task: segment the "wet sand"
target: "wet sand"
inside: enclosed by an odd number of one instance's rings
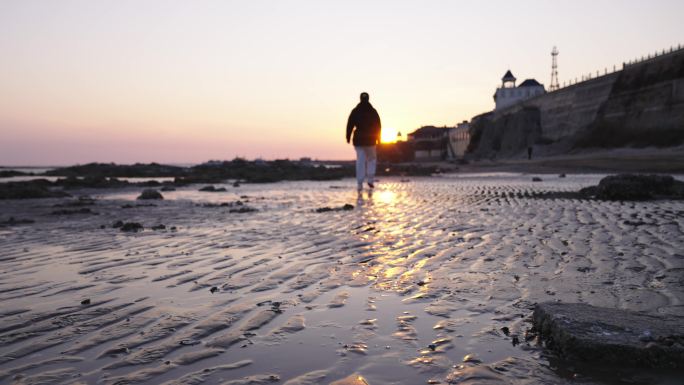
[[[227,192],[198,192],[199,185],[164,193],[164,201],[135,201],[140,189],[78,191],[97,199],[89,214],[52,215],[69,198],[0,202],[0,218],[32,219],[34,223],[0,227],[0,303],[0,382],[24,384],[71,383],[131,384],[140,383],[221,384],[461,384],[610,383],[601,373],[583,372],[562,363],[525,337],[534,303],[555,300],[684,316],[684,201],[614,202],[527,198],[525,193],[536,191],[572,191],[597,183],[602,175],[540,175],[544,182],[531,182],[534,175],[499,173],[382,180],[372,194],[357,195],[352,180],[333,182],[294,182],[226,187]],[[640,373],[612,371],[609,376],[638,383],[677,383],[679,373]],[[143,223],[145,231],[128,234],[110,226],[116,221]],[[315,213],[318,207],[338,207],[352,203],[354,210]],[[258,212],[229,212],[238,200]],[[166,230],[149,229],[163,223]]]

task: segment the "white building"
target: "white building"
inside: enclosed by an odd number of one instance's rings
[[[496,90],[494,96],[495,106],[495,110],[502,109],[538,95],[544,94],[545,92],[544,86],[534,79],[527,79],[518,86],[515,85],[516,79],[509,69],[502,79],[502,86]]]
[[[464,156],[470,141],[470,135],[469,130],[470,126],[468,121],[464,121],[459,123],[454,127],[449,129],[449,157],[452,159],[460,159]]]

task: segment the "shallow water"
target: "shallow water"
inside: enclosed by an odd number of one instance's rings
[[[80,191],[98,199],[90,214],[50,215],[65,199],[0,202],[0,221],[10,217],[36,220],[33,224],[0,228],[1,271],[0,280],[0,382],[35,383],[173,383],[294,384],[327,384],[346,378],[351,383],[390,384],[457,383],[677,383],[679,373],[618,373],[575,368],[544,352],[533,340],[512,346],[513,335],[523,341],[534,302],[570,301],[683,316],[684,238],[684,202],[665,201],[629,203],[527,198],[532,191],[572,191],[598,182],[600,175],[541,176],[544,182],[532,182],[532,174],[485,174],[434,178],[383,179],[373,193],[356,194],[354,181],[226,185],[227,192],[199,192],[200,185],[164,193],[165,201],[134,201],[141,189]],[[124,233],[110,226],[115,220],[140,222],[147,228],[141,233]],[[353,203],[355,210],[315,213],[315,208],[340,206]],[[255,207],[258,212],[230,213],[230,208]],[[150,230],[156,224],[166,224],[166,230]]]

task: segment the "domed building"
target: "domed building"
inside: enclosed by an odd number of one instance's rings
[[[534,79],[527,79],[518,86],[515,84],[517,79],[509,69],[502,78],[502,86],[496,90],[494,96],[495,106],[495,110],[503,109],[535,96],[543,94],[546,92],[543,85],[538,82]]]

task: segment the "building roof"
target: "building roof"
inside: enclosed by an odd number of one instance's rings
[[[447,132],[449,128],[447,127],[424,126],[420,128],[409,134],[416,139],[421,139],[436,138],[443,137]]]
[[[505,74],[502,79],[502,81],[515,81],[516,79],[513,75],[509,69]]]
[[[542,86],[542,87],[544,86],[534,79],[527,79],[521,83],[518,87],[527,87]]]

